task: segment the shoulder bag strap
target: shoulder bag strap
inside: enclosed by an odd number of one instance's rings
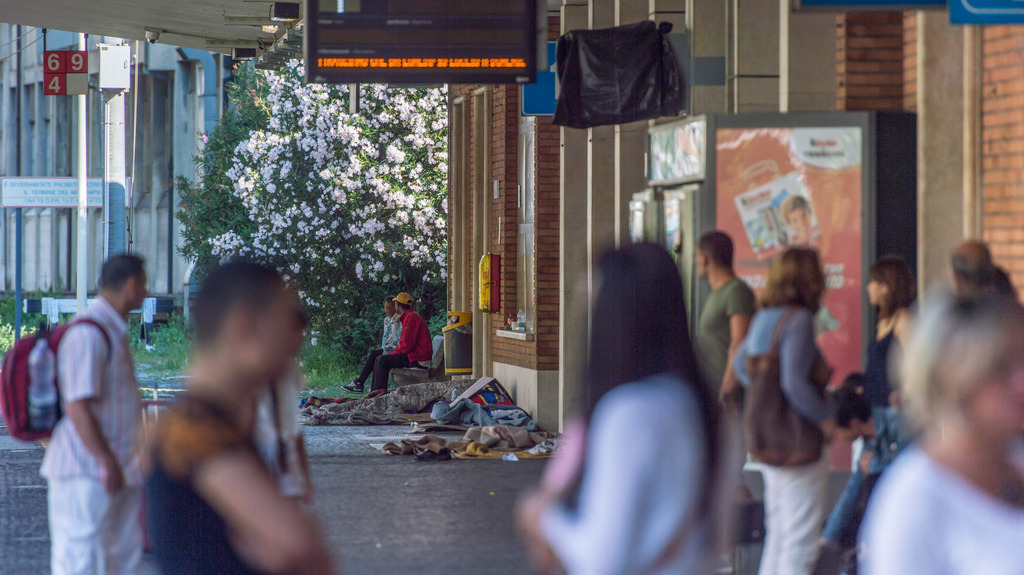
[[[778,355],[781,336],[783,330],[791,317],[797,309],[793,307],[787,307],[779,319],[774,329],[770,345],[769,352],[773,355]]]

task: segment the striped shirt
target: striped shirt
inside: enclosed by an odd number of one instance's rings
[[[85,324],[71,327],[61,340],[57,356],[57,371],[62,404],[88,399],[104,440],[121,465],[126,484],[136,486],[144,484],[139,461],[138,443],[141,421],[141,400],[128,341],[128,324],[103,297],[98,297],[88,309],[76,317],[92,319],[104,328],[110,340],[110,347],[95,325]],[[86,448],[69,417],[62,417],[57,424],[43,460],[41,474],[48,479],[92,478],[103,479],[97,459]]]

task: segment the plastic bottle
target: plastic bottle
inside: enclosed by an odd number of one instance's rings
[[[525,315],[522,309],[520,309],[517,314],[516,327],[517,331],[522,332],[526,332],[525,325]]]
[[[58,397],[55,379],[55,355],[49,346],[49,342],[44,338],[40,337],[29,355],[29,375],[28,406],[29,422],[32,429],[39,430],[45,430],[52,429],[57,420]]]

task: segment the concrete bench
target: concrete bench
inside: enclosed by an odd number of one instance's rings
[[[416,367],[392,369],[390,373],[391,377],[397,386],[404,386],[427,382],[446,381],[452,377],[445,374],[443,336],[435,336],[432,340],[433,353],[430,368]]]

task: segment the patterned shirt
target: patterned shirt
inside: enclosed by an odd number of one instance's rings
[[[186,392],[162,414],[152,433],[151,450],[152,469],[146,484],[146,508],[157,561],[164,575],[242,575],[256,572],[236,553],[233,543],[234,539],[226,522],[195,488],[195,474],[205,465],[220,458],[244,453],[258,459],[252,438],[217,405]]]
[[[110,346],[95,325],[87,324],[73,326],[64,335],[58,349],[57,372],[62,405],[91,398],[90,405],[104,440],[121,465],[126,485],[141,486],[143,482],[137,447],[141,421],[141,398],[134,372],[134,366],[129,347],[127,323],[103,297],[98,297],[88,309],[77,316],[94,320],[106,331],[110,341]],[[69,417],[62,417],[57,424],[44,457],[41,474],[48,479],[92,478],[103,479],[99,463],[82,441]]]

